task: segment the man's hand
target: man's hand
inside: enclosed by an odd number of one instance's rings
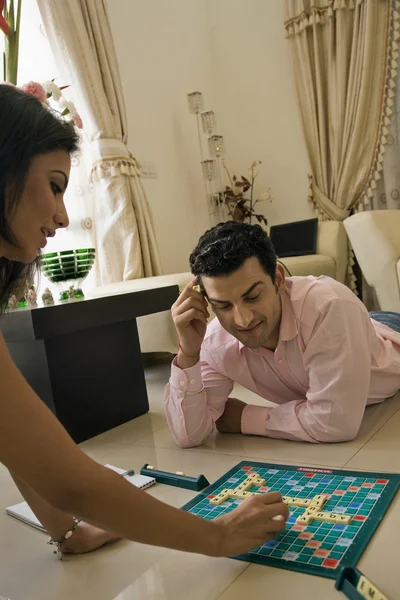
[[[180,348],[178,355],[178,366],[184,369],[193,366],[198,362],[202,343],[206,332],[209,315],[207,308],[207,302],[202,293],[193,288],[198,284],[197,276],[186,286],[172,307],[172,317],[178,335]]]
[[[242,413],[245,407],[246,407],[246,403],[240,400],[233,398],[229,398],[225,406],[225,410],[221,417],[217,420],[215,424],[217,429],[220,433],[241,433],[241,421]]]

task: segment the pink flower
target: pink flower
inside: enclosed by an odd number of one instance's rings
[[[83,127],[83,123],[81,118],[79,114],[77,113],[75,113],[72,117],[75,125],[77,128],[82,129]]]
[[[42,102],[46,101],[46,92],[42,85],[37,82],[31,81],[21,86],[21,89],[26,93],[33,96]]]
[[[9,27],[7,22],[2,14],[4,9],[5,4],[5,0],[0,0],[0,28],[4,33],[7,37],[9,33]]]
[[[7,37],[9,32],[9,27],[7,22],[1,14],[0,17],[0,28],[4,33]]]

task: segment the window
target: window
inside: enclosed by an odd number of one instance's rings
[[[60,230],[54,238],[50,238],[44,252],[48,252],[71,249],[95,247],[94,232],[92,226],[92,197],[89,177],[91,165],[90,157],[83,134],[82,140],[80,156],[73,157],[69,186],[65,196],[65,202],[71,223],[66,230]],[[18,86],[32,80],[42,82],[54,79],[58,86],[62,86],[70,83],[61,79],[47,39],[36,0],[22,2],[19,55],[18,76]],[[45,287],[49,287],[52,291],[55,299],[59,297],[59,290],[42,275],[38,292],[38,301]],[[94,271],[93,268],[83,286],[87,292],[94,287]],[[72,87],[63,92],[66,99],[74,102],[79,113],[79,108],[74,100],[74,92]],[[0,30],[0,57],[2,57],[4,46],[4,36]],[[0,81],[4,78],[1,70]]]
[[[70,225],[67,230],[59,231],[56,237],[49,240],[45,251],[49,252],[58,250],[89,247],[93,247],[94,241],[93,229],[91,227],[92,217],[90,185],[89,181],[90,165],[89,154],[85,148],[85,141],[82,134],[82,150],[79,156],[73,158],[69,188],[65,196],[65,201],[70,219]],[[18,75],[18,85],[34,80],[40,82],[54,79],[58,86],[66,85],[70,82],[61,81],[43,26],[39,9],[36,0],[22,3],[19,58]],[[74,102],[74,93],[72,87],[63,92],[66,98]],[[4,35],[0,31],[0,50],[1,56],[4,49]]]

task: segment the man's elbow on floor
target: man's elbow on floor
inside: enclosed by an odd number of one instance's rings
[[[359,426],[355,427],[344,429],[339,429],[315,428],[310,434],[317,442],[322,443],[334,443],[347,442],[352,440],[356,438],[359,430]]]
[[[200,438],[192,438],[184,437],[179,438],[175,436],[174,432],[171,432],[175,442],[179,448],[184,449],[186,449],[201,446],[207,438],[209,436],[204,436]]]
[[[179,437],[171,427],[170,431],[175,442],[180,448],[185,449],[201,446],[213,432],[213,423],[207,428],[206,432],[201,435],[196,435],[192,433],[190,437],[186,434],[186,431],[181,433]],[[203,428],[199,428],[199,431],[202,430],[204,431]]]
[[[174,440],[177,446],[181,449],[188,449],[194,447],[198,445],[193,443],[189,440],[180,440],[175,438],[175,440]]]
[[[178,447],[182,449],[186,449],[199,446],[202,445],[202,444],[204,440],[194,440],[187,438],[184,439],[176,437],[174,434],[172,434],[175,442]]]

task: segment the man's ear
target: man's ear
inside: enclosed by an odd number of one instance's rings
[[[283,267],[280,263],[277,263],[276,267],[275,278],[275,285],[277,292],[279,292],[283,289],[285,282],[285,271]]]

